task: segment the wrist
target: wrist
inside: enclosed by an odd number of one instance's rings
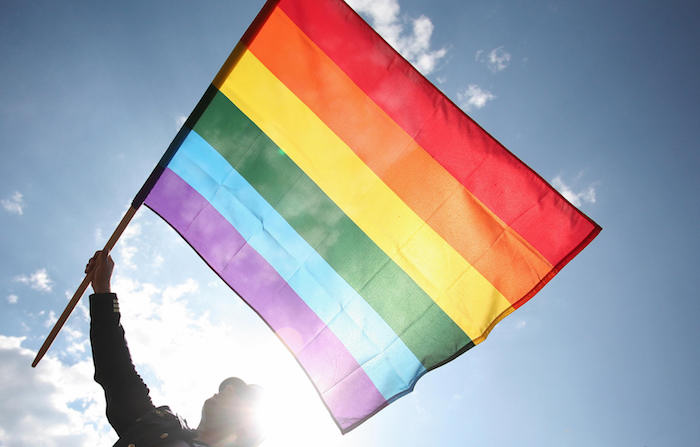
[[[93,284],[93,289],[94,293],[98,294],[111,293],[111,289],[109,284],[103,285],[99,285]]]

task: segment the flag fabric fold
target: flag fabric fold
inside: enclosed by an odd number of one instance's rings
[[[169,223],[219,276],[251,306],[287,346],[308,375],[342,432],[347,432],[411,389],[424,373],[447,362],[484,340],[495,324],[529,299],[600,232],[600,227],[573,206],[540,177],[468,117],[387,44],[342,0],[269,0],[232,53],[134,202],[143,202]]]

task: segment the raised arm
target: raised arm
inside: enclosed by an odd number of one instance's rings
[[[107,405],[107,419],[120,437],[124,435],[137,419],[154,409],[147,387],[135,370],[124,335],[124,330],[120,323],[120,313],[116,294],[111,293],[110,282],[114,264],[110,256],[98,250],[90,260],[86,268],[85,273],[92,273],[92,285],[94,292],[90,297],[90,313],[91,317],[90,334],[95,373],[94,380],[104,388]]]

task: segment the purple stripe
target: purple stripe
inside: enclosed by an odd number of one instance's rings
[[[264,258],[247,243],[231,224],[204,198],[170,169],[166,169],[145,200],[146,205],[168,222],[198,253],[225,282],[230,286],[258,313],[286,344],[312,379],[341,428],[345,428],[375,411],[385,400],[370,379],[338,338],[324,324]]]
[[[358,368],[328,391],[324,395],[324,399],[328,407],[341,428],[346,429],[364,420],[371,415],[375,413],[386,405],[386,401],[379,392],[373,393],[367,391],[367,386],[366,381],[371,381],[362,368]]]

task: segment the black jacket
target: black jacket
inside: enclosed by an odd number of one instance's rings
[[[94,380],[104,388],[107,405],[106,413],[108,420],[120,438],[113,447],[163,447],[206,446],[193,440],[197,432],[188,428],[185,422],[166,407],[155,407],[150,398],[148,388],[136,371],[130,356],[120,321],[119,305],[116,294],[94,294],[90,296],[90,311],[91,319],[90,334],[95,373]]]

